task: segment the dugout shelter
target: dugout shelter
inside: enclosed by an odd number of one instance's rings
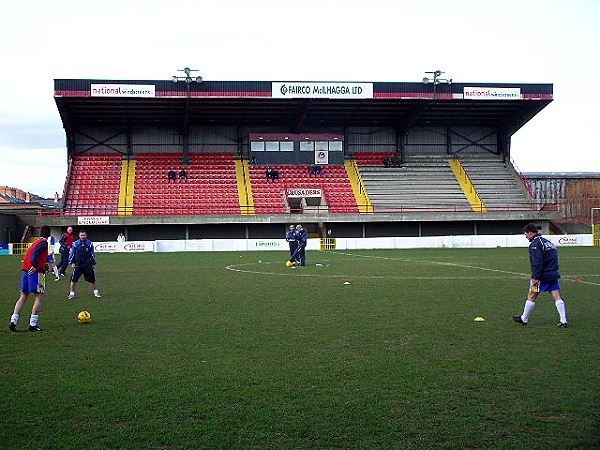
[[[217,81],[197,81],[56,79],[54,95],[65,132],[68,167],[61,214],[38,218],[40,222],[62,227],[79,223],[95,227],[96,239],[110,238],[123,231],[132,239],[243,238],[280,238],[287,223],[305,223],[313,233],[343,237],[415,236],[516,233],[527,222],[543,223],[560,217],[560,211],[535,202],[523,177],[510,161],[510,137],[553,100],[552,84],[381,82]],[[269,179],[265,173],[269,168],[277,172],[278,179]],[[170,171],[179,174],[174,180],[167,176]],[[319,174],[310,171],[319,166]]]

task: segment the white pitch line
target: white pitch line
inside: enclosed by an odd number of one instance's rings
[[[331,252],[348,256],[367,258],[399,261],[421,263],[427,263],[436,265],[440,265],[474,269],[478,270],[494,272],[526,277],[529,278],[531,274],[527,274],[482,267],[464,264],[453,263],[437,261],[423,260],[404,258],[393,258],[380,256],[366,255],[360,255],[349,253],[334,251]],[[588,281],[575,281],[580,278],[572,278],[562,277],[565,279],[581,284],[586,284],[600,286],[600,283],[596,283]]]
[[[286,276],[292,275],[299,277],[339,278],[350,279],[386,279],[409,280],[462,280],[503,279],[507,277],[501,277],[459,276],[407,276],[385,275],[358,275],[356,274],[348,275],[322,274],[308,273],[303,274],[298,272],[299,269],[295,270],[294,273],[288,271],[286,272],[273,272],[253,270],[241,269],[238,267],[259,264],[264,264],[262,265],[272,264],[270,262],[256,263],[248,263],[234,264],[224,267],[228,270],[240,273],[245,273],[261,275]]]

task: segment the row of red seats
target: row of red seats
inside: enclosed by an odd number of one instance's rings
[[[117,213],[120,186],[121,154],[83,154],[75,156],[72,162],[70,183],[68,188],[65,209],[65,214],[80,215],[113,215]]]
[[[188,201],[192,204],[216,209],[220,206],[227,210],[233,208],[239,213],[237,186],[237,179],[235,175],[233,153],[213,153],[209,154],[191,154],[192,165],[185,167],[189,179],[169,183],[164,180],[169,167],[156,168],[167,161],[181,163],[181,154],[138,154],[136,168],[136,181],[134,205],[136,214],[149,207],[160,210],[163,205],[171,211],[173,199],[180,203]],[[120,156],[95,156],[90,154],[83,157],[76,156],[73,162],[73,176],[69,187],[66,204],[67,210],[77,208],[81,213],[81,205],[86,203],[94,206],[102,204],[104,210],[115,209],[118,204],[120,184]],[[353,193],[343,166],[327,166],[321,176],[308,176],[308,166],[276,166],[282,179],[299,185],[294,187],[317,187],[322,188],[331,211],[340,211],[359,210],[347,204],[354,201]],[[267,183],[264,176],[265,166],[253,166],[250,173],[256,201],[257,212],[275,210],[279,213],[283,212],[284,207],[281,193],[282,183]],[[201,184],[190,178],[196,174],[210,175],[203,177]],[[93,160],[98,164],[89,164]],[[193,163],[199,164],[197,169]]]
[[[386,158],[396,156],[399,154],[395,152],[361,152],[359,153],[353,153],[357,164],[362,165],[383,166]]]
[[[231,153],[208,153],[204,154],[190,154],[190,165],[182,165],[182,154],[138,154],[136,165],[136,174],[134,204],[134,213],[141,215],[170,214],[176,215],[183,214],[240,214],[239,202],[233,156]],[[176,181],[167,181],[167,174],[169,170],[175,170],[177,177]],[[187,179],[179,180],[179,172],[182,169],[186,171]]]
[[[331,212],[358,212],[358,208],[355,204],[353,191],[344,166],[325,166],[321,175],[309,175],[309,166],[277,166],[253,165],[250,169],[250,175],[254,198],[254,205],[258,214],[283,213],[285,208],[282,192],[284,187],[318,188],[323,189],[323,194]],[[272,181],[266,179],[266,172],[268,166],[279,173],[279,179]]]

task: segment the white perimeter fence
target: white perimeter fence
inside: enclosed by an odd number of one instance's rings
[[[335,249],[340,250],[371,249],[445,248],[485,248],[508,247],[527,247],[529,243],[522,233],[517,235],[483,235],[461,236],[417,237],[344,238],[335,239]],[[202,239],[200,240],[167,240],[145,241],[115,242],[98,242],[94,244],[96,252],[120,253],[153,252],[226,251],[255,251],[274,250],[289,251],[289,247],[285,239]],[[591,234],[573,234],[571,235],[550,235],[544,236],[560,247],[589,246],[593,245]],[[319,250],[321,246],[321,239],[308,239],[307,250]],[[12,253],[11,247],[8,253]]]

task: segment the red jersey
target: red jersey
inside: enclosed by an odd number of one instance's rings
[[[27,271],[32,267],[35,267],[38,272],[45,273],[48,269],[47,261],[48,251],[48,243],[46,238],[40,238],[31,245],[26,252],[23,261],[22,270]]]
[[[69,250],[72,246],[75,239],[75,234],[71,234],[64,232],[59,242],[62,244],[66,245]]]

